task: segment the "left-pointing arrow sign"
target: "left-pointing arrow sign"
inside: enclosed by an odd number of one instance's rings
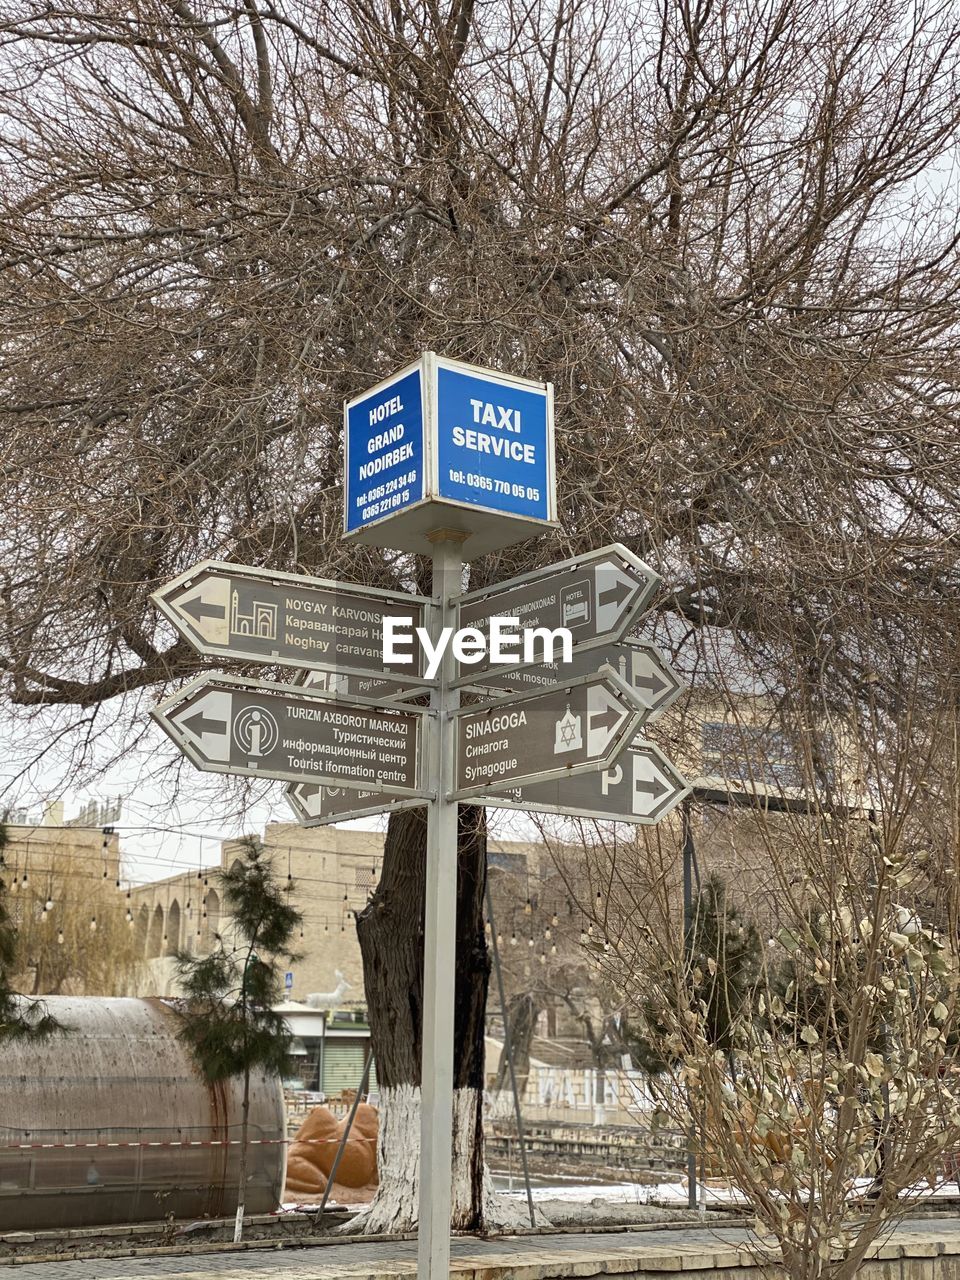
[[[293,783],[286,790],[287,800],[302,827],[315,827],[424,804],[425,798],[404,798],[388,795],[382,792],[324,786],[312,783]]]
[[[384,620],[395,617],[414,629],[423,624],[425,598],[297,575],[281,574],[226,562],[204,561],[164,586],[150,598],[194,648],[207,655],[368,676],[367,697],[423,686],[421,648],[415,645],[413,660],[402,664],[383,663]]]
[[[200,770],[370,790],[386,796],[428,797],[421,787],[421,728],[425,711],[419,708],[377,703],[364,699],[337,697],[307,688],[209,675],[197,678],[152,711],[154,718]]]

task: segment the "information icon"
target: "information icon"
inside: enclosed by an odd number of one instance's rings
[[[271,751],[276,745],[279,739],[279,731],[276,719],[269,711],[262,707],[248,706],[241,710],[234,720],[233,732],[236,743],[249,757],[259,757]]]

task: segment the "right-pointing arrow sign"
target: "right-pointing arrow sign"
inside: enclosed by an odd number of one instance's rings
[[[634,735],[646,712],[627,684],[608,666],[597,672],[551,688],[471,706],[454,713],[457,727],[456,790],[452,798],[460,799],[539,779],[566,778],[607,765]]]
[[[672,763],[651,743],[637,739],[607,770],[583,774],[558,782],[534,782],[510,791],[501,790],[497,795],[489,794],[481,801],[490,807],[516,808],[532,812],[545,812],[610,821],[619,821],[640,824],[654,824],[675,808],[689,792],[689,785]]]
[[[574,648],[571,663],[556,662],[535,664],[503,673],[494,669],[476,677],[475,683],[491,688],[516,690],[524,692],[560,683],[565,679],[586,675],[608,664],[630,685],[648,709],[647,718],[652,719],[666,709],[687,686],[657,647],[649,642],[628,638],[622,641],[585,649]]]
[[[568,629],[575,652],[619,639],[629,631],[652,597],[659,579],[658,574],[624,546],[616,544],[459,597],[458,627],[475,629],[483,635],[489,635],[492,618],[516,618],[521,629]],[[498,664],[489,650],[472,663],[461,662],[458,683],[486,683],[491,667],[498,676],[523,664],[523,655],[518,648],[516,664],[505,655]],[[565,670],[558,679],[564,680],[572,673]]]

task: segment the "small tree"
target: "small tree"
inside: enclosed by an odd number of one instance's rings
[[[23,1003],[13,989],[10,980],[18,947],[17,930],[5,903],[6,885],[0,874],[0,1043],[6,1039],[47,1036],[62,1028],[40,1002]],[[5,868],[4,850],[9,840],[6,824],[0,821],[0,873]]]
[[[744,919],[738,907],[732,902],[723,878],[712,874],[705,881],[685,915],[686,946],[683,957],[683,978],[675,987],[667,985],[666,990],[683,989],[687,1000],[703,1010],[703,1028],[707,1042],[715,1049],[730,1054],[734,1046],[734,1030],[757,993],[761,972],[762,948],[756,927]],[[669,1036],[658,997],[651,995],[642,1004],[642,1027],[626,1037],[635,1065],[653,1075],[666,1071],[671,1062],[664,1052],[664,1046]]]
[[[281,1075],[286,1065],[291,1037],[283,1019],[272,1007],[281,999],[281,964],[297,960],[289,944],[303,917],[289,902],[290,880],[281,885],[255,839],[246,840],[246,857],[228,869],[214,873],[233,927],[234,945],[229,947],[218,934],[216,948],[210,955],[197,958],[181,951],[177,956],[177,969],[184,992],[183,1019],[179,1036],[188,1046],[203,1077],[210,1084],[241,1076],[243,1084],[239,1182],[234,1241],[241,1240],[244,1214],[251,1072],[256,1068]]]

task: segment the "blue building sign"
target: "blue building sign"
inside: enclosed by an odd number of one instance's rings
[[[425,483],[424,465],[422,371],[418,366],[397,375],[348,405],[346,415],[346,488],[345,531],[350,532],[390,515],[423,499]]]
[[[345,405],[345,534],[379,545],[420,552],[430,551],[429,534],[438,528],[460,530],[465,534],[464,553],[467,560],[531,536],[556,520],[552,386],[452,361],[428,352],[417,362]]]
[[[440,363],[437,372],[437,493],[440,498],[540,520],[549,520],[548,406],[546,393],[492,376],[479,376]]]

